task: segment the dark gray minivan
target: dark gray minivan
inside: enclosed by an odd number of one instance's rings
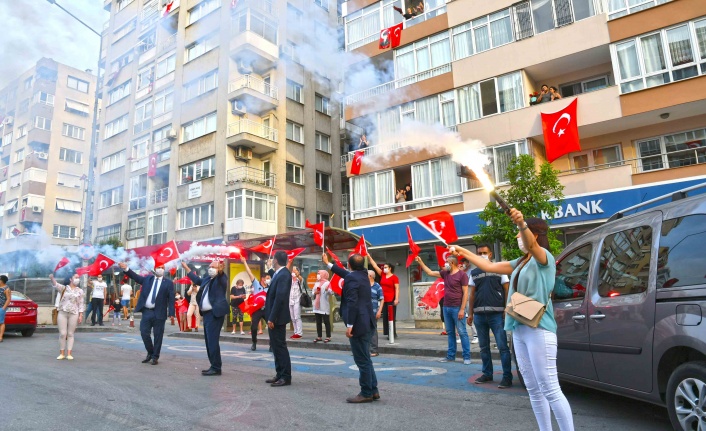
[[[675,431],[706,430],[706,283],[706,194],[686,198],[687,192],[700,187],[706,188],[705,184],[672,194],[673,202],[658,206],[641,205],[616,214],[605,224],[587,233],[569,245],[557,259],[557,274],[553,302],[558,329],[558,371],[562,380],[666,406]],[[641,211],[631,215],[622,215],[637,209]]]

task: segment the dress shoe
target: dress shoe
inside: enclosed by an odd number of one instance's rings
[[[256,349],[256,345],[254,342],[251,346],[251,351],[255,351]]]
[[[376,401],[380,399],[380,396],[379,391],[378,393],[374,393],[372,398],[375,402]]]
[[[151,355],[147,355],[147,357],[142,361],[140,362],[145,363],[146,363],[150,362],[152,358],[151,359]]]
[[[206,372],[201,374],[204,376],[213,376],[220,375],[223,373],[219,370],[217,370],[211,369]]]
[[[212,369],[210,368],[208,369],[206,369],[201,371],[202,373],[203,374],[204,374],[210,371]]]
[[[291,385],[291,380],[288,380],[280,379],[275,382],[272,383],[271,386],[274,387],[286,386]]]
[[[276,382],[281,379],[277,378],[279,377],[275,377],[270,379],[265,380],[266,383],[271,384]]]
[[[347,403],[366,403],[371,402],[373,401],[373,397],[368,398],[363,396],[360,394],[357,395],[346,399]]]
[[[151,362],[151,365],[156,365],[158,364],[158,360],[157,358],[153,358]]]

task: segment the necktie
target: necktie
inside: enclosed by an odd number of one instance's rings
[[[156,293],[158,289],[159,283],[159,279],[157,278],[155,278],[152,289],[151,301],[153,305],[156,305]]]
[[[200,307],[201,309],[203,306],[204,297],[205,298],[207,297],[211,280],[210,278],[205,284],[203,293],[202,294],[201,302]]]

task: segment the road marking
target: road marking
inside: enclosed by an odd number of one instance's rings
[[[428,367],[421,366],[417,367],[389,367],[381,368],[375,367],[375,372],[392,371],[415,370],[423,370],[419,372],[412,373],[412,375],[417,376],[426,376],[441,375],[447,373],[446,369],[435,367]],[[349,367],[349,369],[356,371],[358,370],[358,366],[354,364]]]

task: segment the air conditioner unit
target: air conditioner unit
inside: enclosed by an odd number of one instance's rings
[[[174,140],[178,138],[176,130],[172,129],[170,129],[167,133],[167,139],[172,140]]]
[[[242,116],[246,114],[246,110],[245,106],[243,102],[239,100],[233,100],[232,103],[232,113],[235,115]]]
[[[44,152],[40,152],[36,153],[38,158],[43,160],[47,160],[48,158],[48,154]]]
[[[244,146],[239,146],[235,148],[235,158],[241,160],[251,160],[252,158],[252,149]]]
[[[253,70],[250,63],[245,61],[241,59],[237,61],[237,68],[238,72],[242,75],[247,75],[253,73]]]
[[[14,120],[14,117],[10,116],[9,116],[4,119],[2,124],[5,125],[9,125],[13,124]]]
[[[35,213],[41,213],[43,210],[44,209],[40,206],[35,205],[35,206],[32,207],[32,212]]]

